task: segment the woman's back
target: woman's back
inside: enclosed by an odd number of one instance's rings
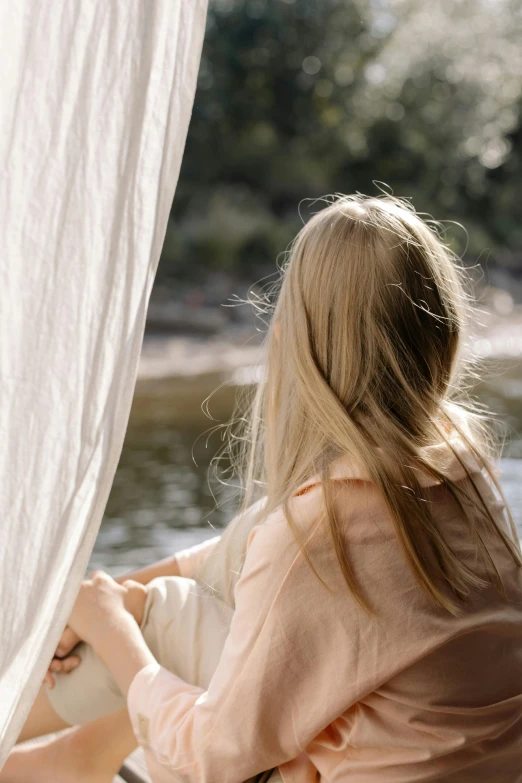
[[[324,645],[346,646],[348,667],[342,672],[330,672],[337,695],[345,689],[348,708],[307,747],[307,756],[327,781],[348,780],[359,783],[427,781],[512,783],[522,778],[522,573],[498,537],[487,538],[487,546],[506,587],[507,600],[491,585],[462,604],[463,613],[459,618],[434,605],[418,583],[400,545],[389,515],[376,487],[340,461],[335,472],[336,478],[355,476],[350,481],[336,481],[336,509],[344,534],[344,544],[356,579],[369,603],[379,608],[380,618],[372,618],[361,609],[354,624],[353,599],[346,594],[346,585],[326,537],[319,537],[309,552],[320,573],[335,591],[336,618],[328,611],[326,593],[317,605],[325,607]],[[459,507],[445,486],[425,481],[426,498],[432,505],[433,519],[461,561],[486,578],[486,567],[477,560],[476,551]],[[497,519],[508,529],[499,503],[478,468],[472,472]],[[316,485],[296,499],[305,515],[320,503],[320,487]],[[454,465],[453,474],[457,479],[458,465]]]
[[[234,519],[200,570],[205,585],[219,585],[219,592],[232,600],[247,550],[251,544],[248,583],[257,572],[266,586],[260,591],[251,583],[251,623],[268,613],[263,623],[265,643],[258,641],[249,653],[257,663],[251,671],[268,683],[276,677],[270,663],[275,655],[291,665],[299,681],[299,699],[293,705],[291,678],[278,673],[281,705],[289,712],[283,727],[273,714],[283,746],[292,739],[286,736],[287,729],[316,734],[297,759],[279,765],[285,782],[304,783],[316,780],[317,770],[328,783],[348,779],[357,783],[436,780],[457,783],[485,781],[512,783],[522,778],[522,573],[498,536],[490,532],[484,539],[506,588],[507,600],[491,585],[461,604],[462,613],[458,618],[434,604],[420,586],[403,551],[381,493],[363,469],[343,457],[332,466],[336,516],[343,534],[342,545],[364,597],[379,610],[379,618],[366,614],[348,590],[327,529],[316,521],[325,516],[320,478],[305,482],[291,502],[292,515],[303,533],[313,531],[306,546],[314,566],[333,592],[329,593],[309,568],[281,508],[256,528],[254,512]],[[460,561],[485,578],[488,571],[480,561],[461,510],[448,489],[424,474],[420,479],[426,501],[431,504],[434,522]],[[461,446],[460,455],[499,524],[510,534],[503,507],[472,456]],[[459,486],[467,481],[464,467],[452,455],[446,472]],[[448,454],[448,449],[434,447],[430,456]]]

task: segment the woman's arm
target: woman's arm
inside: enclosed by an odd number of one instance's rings
[[[188,683],[160,666],[147,649],[132,618],[106,612],[101,606],[90,612],[91,620],[82,620],[81,611],[72,618],[112,672],[122,692],[127,693],[129,712],[138,740],[184,783],[239,783],[260,772],[297,758],[320,732],[349,706],[351,694],[356,701],[358,681],[356,677],[357,625],[356,618],[348,617],[351,635],[346,633],[346,621],[352,605],[344,591],[327,592],[305,561],[284,519],[254,527],[249,536],[246,562],[235,589],[236,607],[228,636],[216,670],[207,690]],[[314,552],[322,562],[322,573],[332,573],[329,537],[315,535]]]
[[[221,537],[215,536],[198,544],[180,551],[174,555],[150,565],[121,576],[114,580],[122,586],[126,581],[131,580],[145,586],[155,578],[175,576],[192,577],[196,570],[214,549]],[[82,639],[67,625],[61,637],[57,649],[44,679],[44,684],[51,689],[55,686],[54,673],[69,673],[80,664],[80,657],[70,654]],[[144,606],[144,599],[135,589],[134,594],[137,610],[131,613],[138,621],[140,608]]]
[[[127,580],[131,579],[144,585],[146,585],[155,578],[166,576],[180,576],[179,567],[175,554],[169,557],[123,575],[115,578],[115,581],[120,584]]]
[[[214,549],[222,536],[218,535],[180,551],[175,554],[153,564],[118,577],[116,581],[120,584],[129,579],[145,585],[157,577],[164,577],[175,576],[192,577],[196,570]]]
[[[140,669],[156,661],[146,644],[141,633],[138,620],[128,609],[128,589],[103,572],[94,572],[91,577],[83,582],[70,618],[70,628],[78,637],[83,639],[93,646],[103,661],[108,663],[112,671],[117,673],[116,681],[118,685],[130,682]]]

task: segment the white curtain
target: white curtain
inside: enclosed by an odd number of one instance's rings
[[[149,295],[167,224],[191,112],[205,24],[206,0],[18,0],[0,4],[0,392],[0,767],[16,739],[41,682],[87,566],[122,447],[135,381]]]

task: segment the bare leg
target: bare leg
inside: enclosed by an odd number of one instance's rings
[[[137,744],[127,711],[123,708],[82,726],[71,728],[60,735],[34,747],[18,746],[13,750],[0,774],[0,783],[26,783],[38,769],[38,783],[110,783],[127,757],[135,748]]]
[[[42,686],[35,701],[20,735],[17,742],[20,742],[54,732],[67,728],[69,724],[65,723],[56,713],[52,707],[47,695],[46,688]]]

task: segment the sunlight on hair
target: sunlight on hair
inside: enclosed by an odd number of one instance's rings
[[[472,397],[469,391],[481,370],[480,360],[464,351],[471,323],[481,312],[474,300],[469,273],[443,240],[444,228],[430,217],[422,218],[407,199],[396,198],[382,184],[376,197],[336,194],[300,203],[312,213],[278,264],[278,274],[248,299],[265,328],[264,354],[266,361],[253,395],[246,385],[238,409],[245,411],[227,426],[227,449],[240,482],[244,509],[263,496],[267,499],[260,513],[260,522],[281,505],[311,567],[298,522],[293,517],[292,498],[298,487],[318,473],[322,479],[325,522],[331,536],[346,583],[361,606],[373,613],[356,583],[337,519],[330,469],[337,457],[345,456],[362,466],[382,493],[402,547],[420,585],[437,605],[458,616],[461,600],[488,583],[460,562],[434,523],[419,481],[419,470],[441,483],[459,504],[480,553],[498,590],[504,587],[484,541],[485,530],[493,530],[521,566],[522,559],[512,516],[505,506],[511,533],[492,515],[461,453],[465,447],[503,499],[495,465],[503,447],[490,413]],[[447,476],[448,460],[457,458],[469,480],[456,484]],[[430,575],[423,546],[427,542],[435,555],[438,572]],[[454,601],[437,585],[440,576],[450,586]]]

